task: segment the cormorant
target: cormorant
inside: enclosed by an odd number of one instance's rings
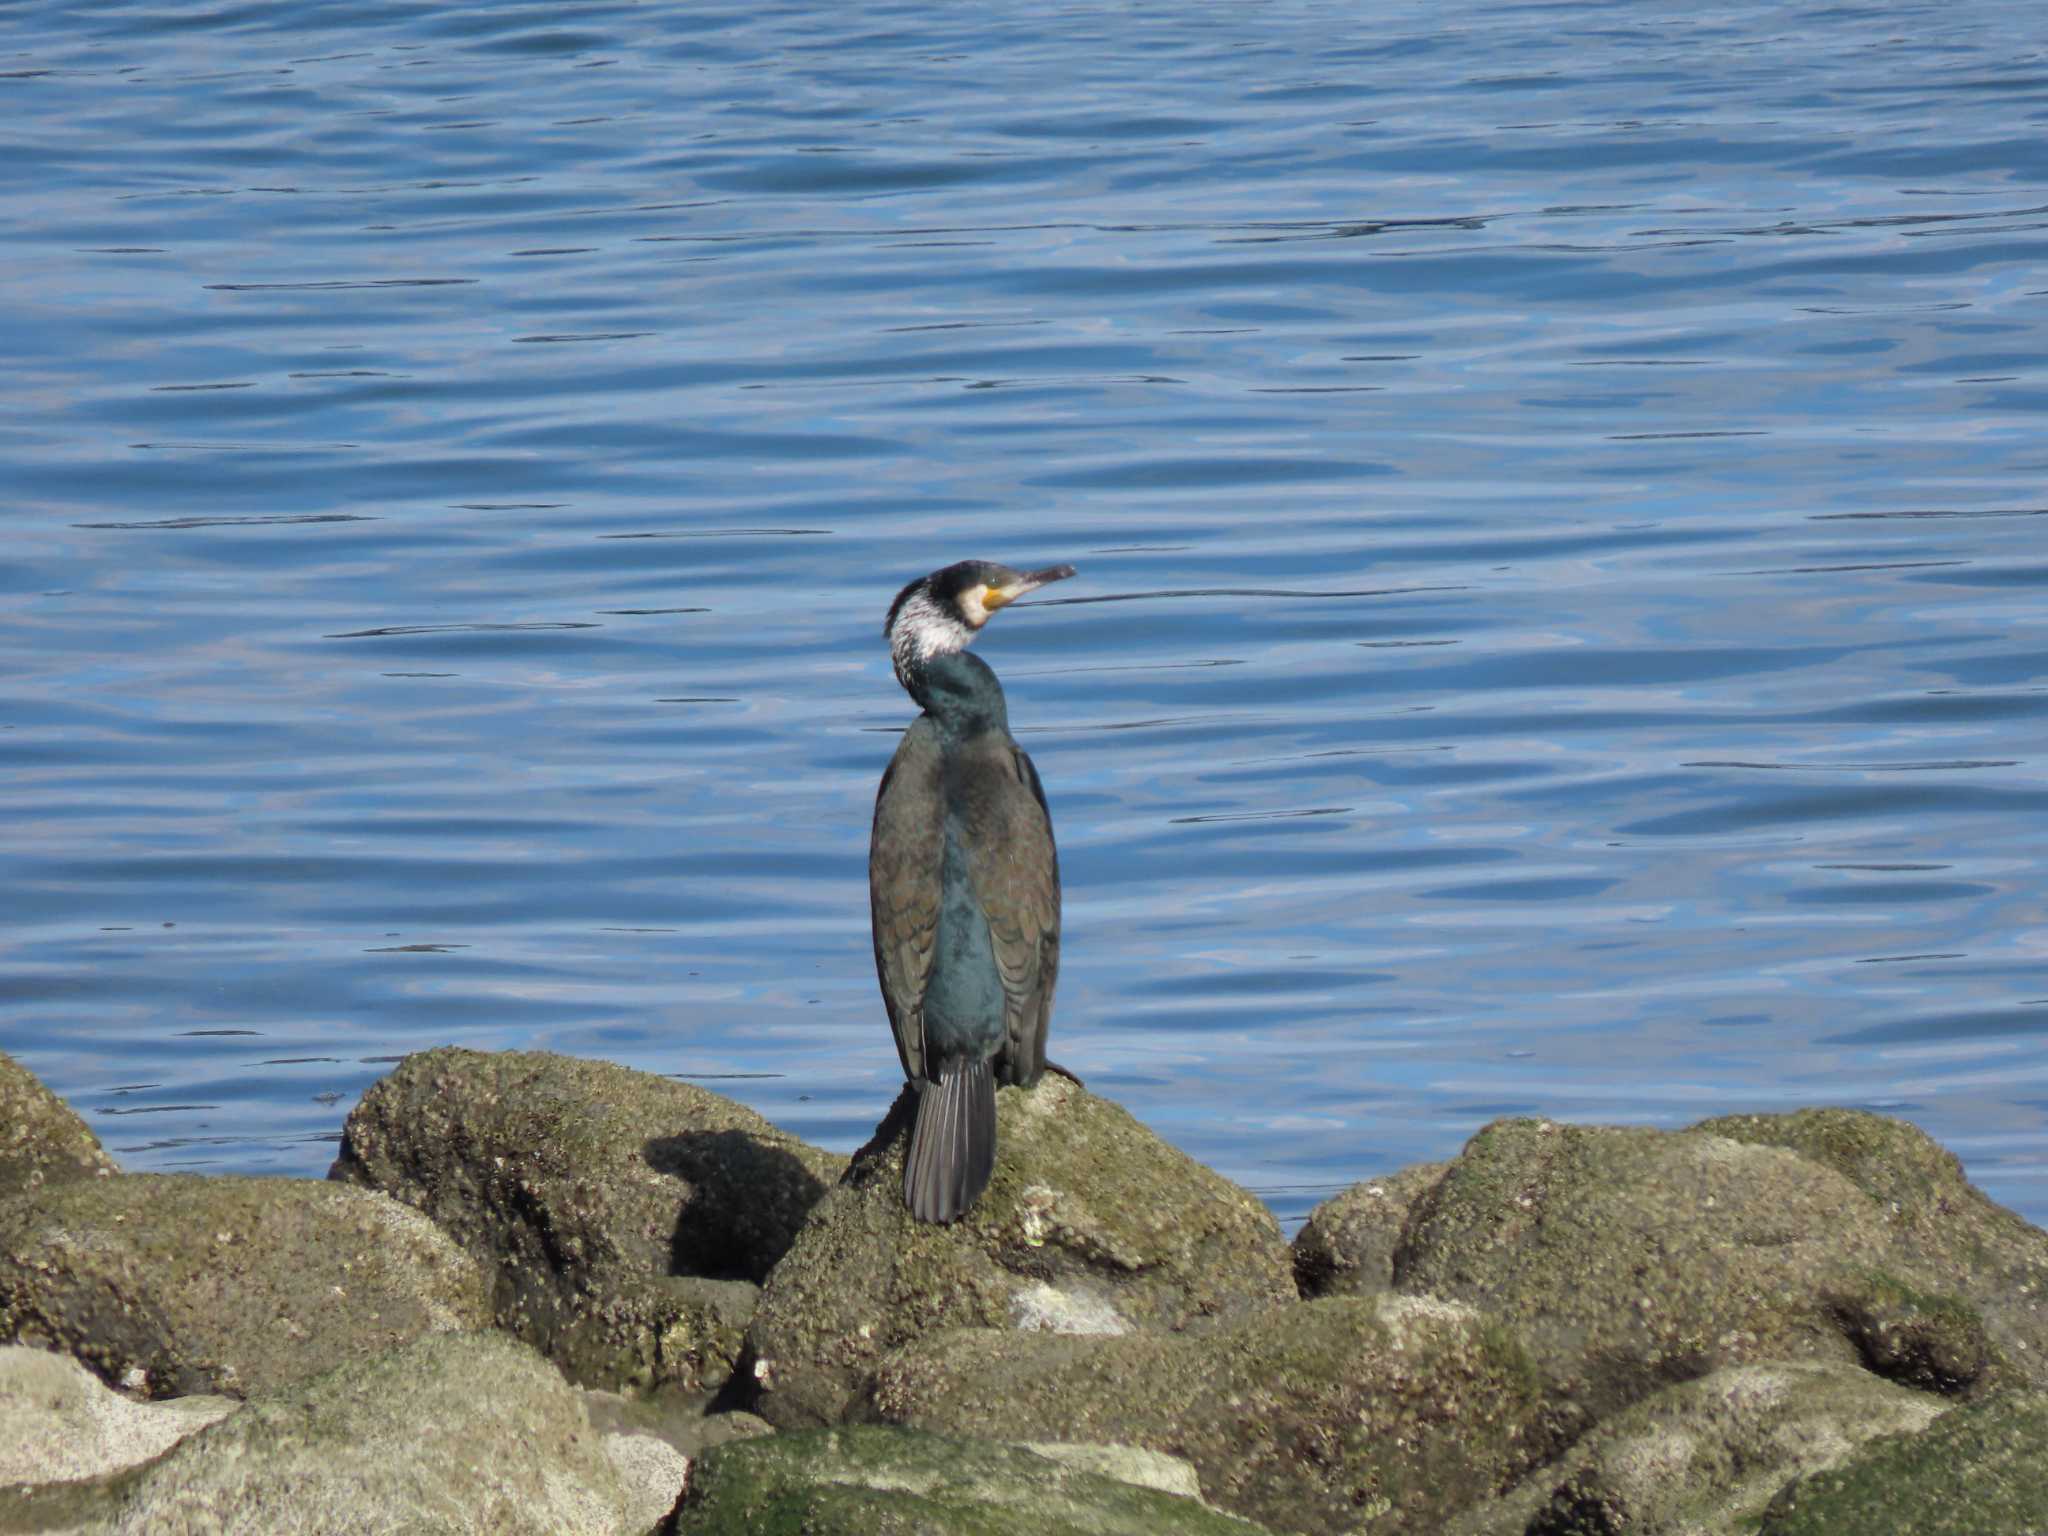
[[[994,671],[965,649],[995,610],[1075,569],[1065,565],[1024,573],[990,562],[965,560],[909,584],[895,597],[885,625],[897,678],[924,711],[908,728],[877,790],[870,858],[871,919],[878,976],[904,1071],[920,1092],[905,1168],[905,1203],[918,1220],[950,1223],[970,1208],[988,1184],[995,1158],[997,1083],[1035,1086],[1045,1067],[1045,1041],[1059,958],[1060,888],[1054,839],[1042,787],[1031,760],[1009,735],[1004,694]]]

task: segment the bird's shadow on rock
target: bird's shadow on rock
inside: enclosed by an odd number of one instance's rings
[[[671,1274],[719,1279],[744,1279],[761,1283],[792,1244],[806,1214],[826,1192],[827,1185],[793,1153],[740,1130],[718,1130],[651,1138],[642,1147],[643,1158],[654,1171],[680,1179],[687,1187],[671,1243]]]

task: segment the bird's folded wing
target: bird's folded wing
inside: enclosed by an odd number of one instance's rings
[[[877,974],[906,1076],[915,1081],[926,1077],[922,1004],[930,980],[943,890],[944,823],[940,752],[929,725],[920,719],[907,731],[880,785],[876,801],[870,859],[871,919]]]
[[[1056,848],[1042,788],[1028,755],[1007,740],[968,800],[968,869],[975,893],[986,919],[1004,991],[1009,1080],[1034,1083],[1043,1067],[1046,1029],[1057,972],[1060,924],[1060,889]]]

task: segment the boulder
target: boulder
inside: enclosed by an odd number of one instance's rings
[[[1840,1466],[1791,1482],[1771,1501],[1757,1530],[1759,1536],[1844,1536],[1867,1532],[1893,1536],[2037,1536],[2048,1528],[2048,1394],[2016,1389],[1956,1407],[1919,1432],[1870,1441]]]
[[[1906,1121],[1855,1110],[1809,1109],[1787,1114],[1732,1116],[1706,1121],[1692,1130],[1750,1144],[1784,1148],[1847,1178],[1873,1202],[1891,1250],[1885,1265],[1911,1289],[1954,1296],[1975,1310],[1996,1359],[1992,1377],[2048,1389],[2048,1233],[1993,1202],[1966,1181],[1958,1158]]]
[[[749,1333],[751,1407],[782,1428],[830,1424],[853,1412],[872,1368],[891,1348],[948,1327],[1016,1328],[1036,1332],[1105,1334],[1213,1326],[1296,1297],[1289,1254],[1272,1214],[1253,1196],[1164,1143],[1118,1106],[1050,1074],[1035,1088],[998,1091],[998,1160],[989,1189],[963,1220],[945,1227],[914,1221],[902,1201],[903,1158],[916,1097],[907,1089],[838,1185],[816,1207],[786,1258],[771,1275]]]
[[[780,1131],[747,1108],[703,1089],[606,1063],[539,1053],[488,1054],[449,1048],[411,1056],[369,1090],[349,1117],[331,1178],[385,1191],[434,1219],[492,1270],[497,1323],[540,1349],[586,1386],[693,1391],[715,1388],[728,1378],[755,1298],[754,1288],[788,1248],[802,1220],[843,1168],[843,1161]]]
[[[1361,1181],[1315,1207],[1292,1244],[1296,1281],[1302,1297],[1369,1294],[1393,1289],[1393,1258],[1406,1221],[1416,1202],[1433,1188],[1450,1164],[1425,1162],[1387,1176]]]
[[[1089,1337],[962,1329],[919,1337],[883,1362],[875,1378],[872,1409],[886,1420],[949,1434],[1139,1446],[1190,1460],[1208,1502],[1287,1532],[1435,1535],[1451,1514],[1499,1490],[1555,1453],[1581,1425],[1557,1419],[1543,1403],[1537,1372],[1512,1334],[1464,1305],[1384,1294],[1322,1299],[1275,1308],[1210,1332]]]
[[[479,1327],[488,1320],[487,1281],[475,1262],[418,1213],[372,1192],[308,1180],[129,1174],[118,1178],[55,1185],[0,1203],[0,1340],[68,1352],[110,1384],[146,1397],[206,1392],[241,1396],[274,1388],[434,1331]]]
[[[677,1512],[676,1536],[760,1536],[763,1532],[802,1531],[807,1536],[1160,1536],[1258,1536],[1259,1527],[1172,1494],[1106,1477],[1018,1446],[871,1426],[854,1426],[781,1435],[731,1444],[710,1451],[692,1469],[689,1490]]]
[[[68,1356],[18,1346],[0,1347],[0,1485],[48,1483],[90,1478],[148,1461],[182,1439],[231,1413],[239,1404],[227,1397],[201,1396],[139,1404],[113,1391]]]
[[[255,1400],[141,1468],[100,1481],[0,1493],[0,1529],[20,1528],[62,1510],[85,1529],[114,1536],[214,1536],[223,1531],[308,1532],[345,1536],[642,1536],[644,1510],[671,1506],[680,1487],[623,1490],[611,1451],[589,1425],[578,1395],[548,1362],[503,1334],[435,1334]],[[671,1460],[654,1476],[674,1477],[680,1469]]]
[[[1445,1536],[1736,1536],[1752,1531],[1765,1505],[1790,1478],[1839,1464],[1866,1440],[1922,1429],[1951,1406],[1939,1398],[1885,1382],[1857,1368],[1800,1362],[1774,1362],[1730,1367],[1659,1392],[1597,1426],[1554,1462],[1533,1473],[1507,1495],[1486,1501],[1452,1522]]]
[[[41,1188],[44,1184],[110,1176],[119,1172],[93,1132],[61,1099],[4,1052],[0,1052],[0,1198]]]
[[[1472,1303],[1499,1315],[1523,1337],[1555,1391],[1597,1419],[1675,1381],[1758,1359],[1807,1359],[1855,1365],[1859,1356],[1837,1320],[1832,1297],[1856,1275],[1882,1266],[1891,1249],[1881,1210],[1841,1172],[1786,1149],[1697,1130],[1673,1133],[1639,1128],[1581,1127],[1526,1119],[1495,1122],[1478,1133],[1411,1213],[1394,1258],[1395,1287]]]

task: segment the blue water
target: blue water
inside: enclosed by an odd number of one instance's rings
[[[1948,1143],[1995,1198],[2048,1218],[2048,22],[2037,3],[1767,4],[692,5],[0,3],[0,1041],[79,1107],[128,1167],[322,1173],[348,1107],[402,1053],[443,1042],[570,1051],[709,1082],[831,1147],[863,1140],[900,1078],[873,981],[863,880],[873,786],[911,709],[892,681],[878,625],[902,581],[961,556],[1080,566],[1077,579],[1000,617],[981,642],[1051,795],[1067,890],[1054,1057],[1292,1218],[1353,1177],[1450,1152],[1506,1112],[1675,1126],[1717,1112],[1839,1102],[1902,1113]]]

